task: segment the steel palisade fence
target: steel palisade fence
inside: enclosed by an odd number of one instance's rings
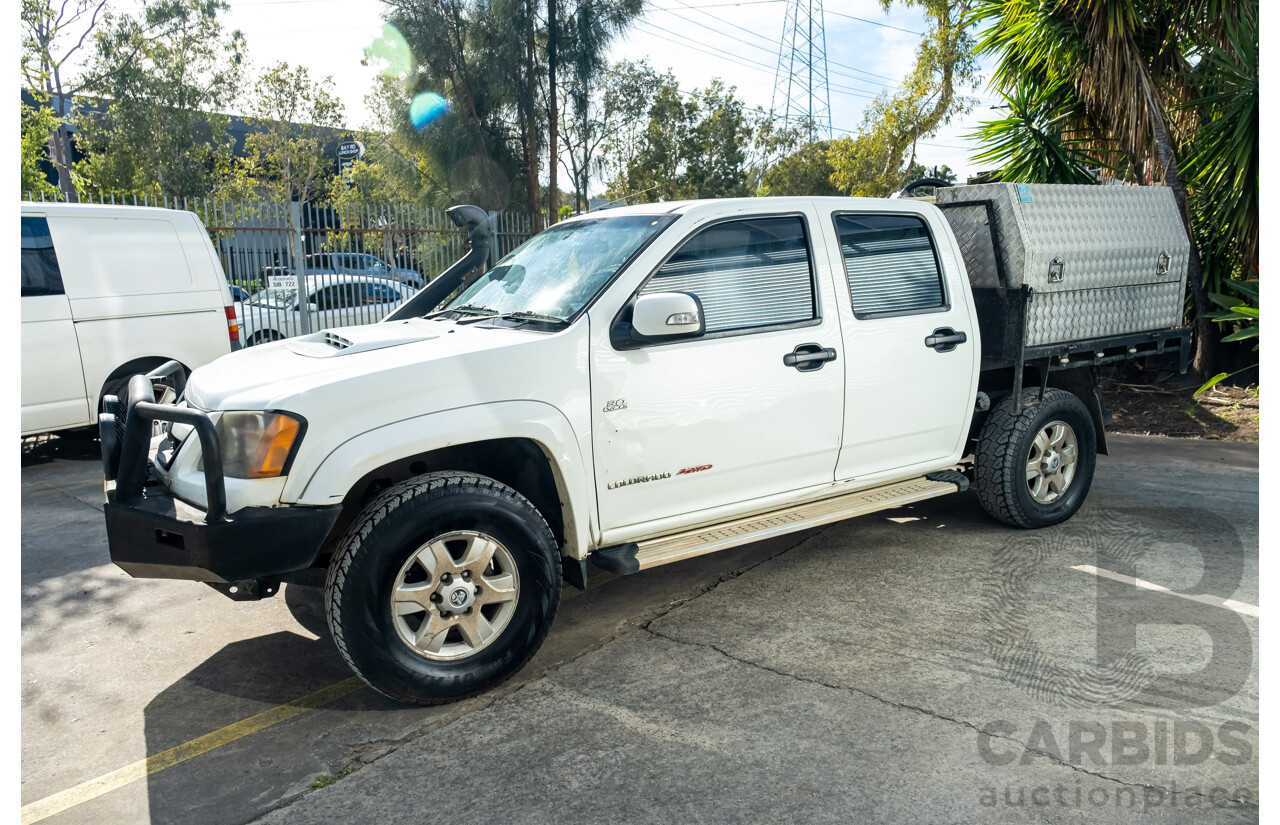
[[[80,199],[82,203],[155,207],[191,211],[199,217],[209,234],[229,284],[257,299],[234,301],[241,321],[241,340],[246,346],[334,327],[377,322],[463,255],[467,247],[465,232],[454,226],[442,210],[411,204],[351,205],[248,200],[97,195]],[[531,236],[529,217],[520,213],[491,212],[494,241],[489,262],[490,266]],[[298,284],[301,273],[309,301],[303,302],[290,286]],[[38,202],[50,200],[29,192],[26,199]]]

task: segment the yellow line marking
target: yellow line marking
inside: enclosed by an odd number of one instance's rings
[[[237,722],[68,789],[21,807],[21,825],[34,823],[158,772],[281,722],[328,704],[352,693],[365,685],[357,676],[343,681]]]

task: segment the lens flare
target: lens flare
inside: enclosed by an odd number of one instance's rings
[[[364,49],[365,61],[371,64],[382,63],[380,71],[384,76],[399,77],[409,72],[412,67],[412,53],[406,40],[393,25],[387,23],[383,25],[381,35],[369,46]]]
[[[409,113],[411,122],[416,130],[421,131],[427,128],[444,116],[450,108],[449,101],[439,94],[432,92],[424,92],[416,95],[410,104]]]

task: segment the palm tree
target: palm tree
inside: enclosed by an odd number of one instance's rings
[[[978,50],[1000,57],[992,82],[1008,99],[1031,99],[1066,84],[1071,94],[1059,96],[1060,109],[1039,115],[1059,129],[1074,129],[1076,139],[1091,145],[1105,163],[1142,183],[1160,181],[1172,189],[1192,243],[1188,277],[1195,306],[1196,344],[1194,367],[1202,376],[1216,372],[1222,355],[1212,325],[1199,240],[1204,234],[1189,198],[1179,154],[1210,115],[1198,102],[1195,61],[1232,40],[1229,32],[1251,27],[1256,45],[1257,2],[1228,3],[1223,0],[1068,0],[981,0],[975,19],[988,24]],[[1230,158],[1247,135],[1215,143],[1211,152]],[[1204,172],[1204,176],[1221,178],[1221,163],[1217,172]],[[1226,24],[1229,18],[1244,22],[1239,27]],[[1256,196],[1251,210],[1256,223]]]

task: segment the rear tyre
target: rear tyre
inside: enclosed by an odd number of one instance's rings
[[[541,514],[520,493],[488,477],[465,473],[430,473],[393,486],[372,501],[347,531],[331,564],[326,587],[326,612],[331,632],[342,656],[357,674],[375,690],[403,702],[426,705],[455,701],[493,688],[523,667],[540,647],[554,619],[561,592],[560,558],[555,539]]]
[[[1096,462],[1096,432],[1088,410],[1077,396],[1062,389],[1047,389],[1043,398],[1014,411],[1008,399],[993,409],[981,430],[975,456],[975,486],[980,502],[989,515],[1007,524],[1025,528],[1036,528],[1057,524],[1071,517],[1082,505],[1090,489]]]

